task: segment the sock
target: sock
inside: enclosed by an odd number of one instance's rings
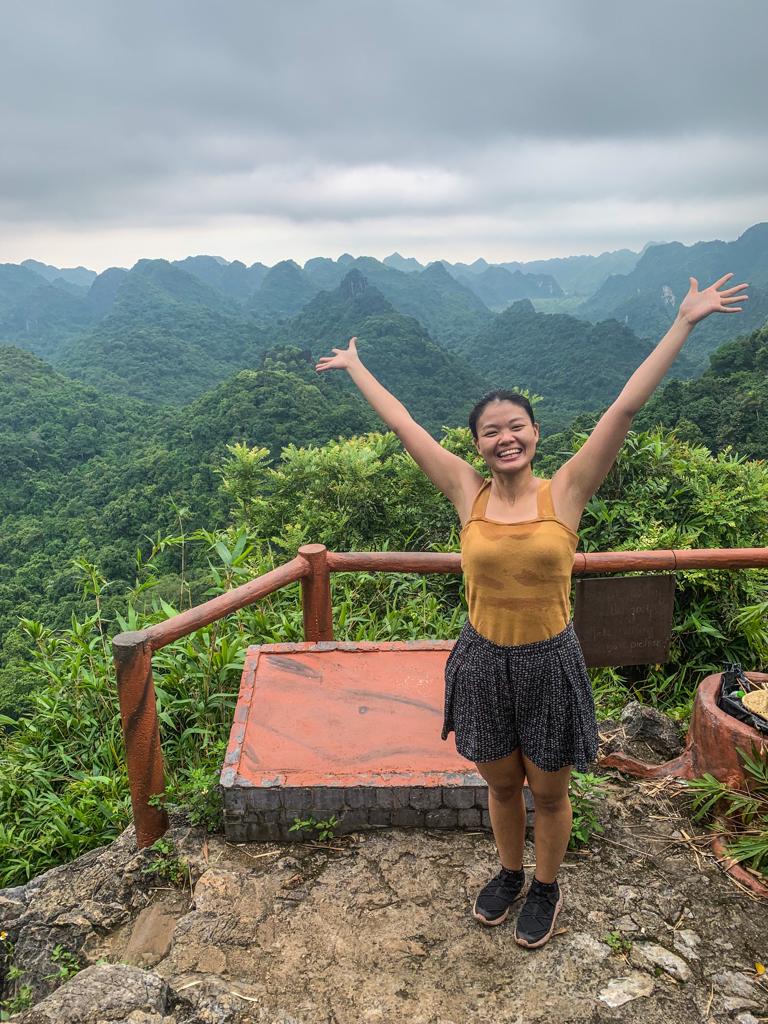
[[[502,862],[501,868],[505,871],[513,875],[518,878],[524,875],[524,869],[509,869],[505,867]]]
[[[547,892],[555,892],[558,888],[558,884],[557,879],[550,883],[544,883],[540,881],[534,875],[534,882],[536,886],[543,890]]]

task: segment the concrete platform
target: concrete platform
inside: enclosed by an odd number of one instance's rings
[[[296,818],[337,819],[336,834],[373,827],[489,828],[486,784],[471,763],[457,754],[452,733],[446,742],[439,739],[443,721],[444,665],[454,641],[413,641],[384,643],[306,643],[253,646],[248,649],[235,716],[221,778],[226,836],[232,841],[313,839],[313,833],[288,830]]]

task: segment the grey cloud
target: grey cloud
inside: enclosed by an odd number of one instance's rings
[[[765,211],[766,190],[760,181],[768,147],[762,75],[768,6],[746,0],[627,4],[606,0],[465,3],[452,0],[368,2],[231,2],[220,6],[198,0],[136,0],[130,6],[82,0],[75,4],[5,0],[6,50],[0,62],[0,105],[4,142],[0,154],[0,216],[9,223],[176,223],[195,216],[276,216],[298,222],[470,216],[543,217],[558,203],[590,203],[606,197],[632,203],[697,198],[705,204],[749,196]]]

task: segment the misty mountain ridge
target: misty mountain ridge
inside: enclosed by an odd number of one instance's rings
[[[647,248],[630,274],[610,276],[596,293],[576,310],[576,315],[593,322],[606,318],[615,318],[646,339],[656,341],[669,329],[679,305],[689,288],[689,276],[696,277],[702,289],[729,271],[734,273],[731,284],[749,282],[749,299],[738,319],[737,329],[741,334],[760,327],[768,320],[768,222],[752,226],[733,242],[714,240],[686,246],[676,241]],[[709,354],[734,335],[735,326],[728,315],[709,317],[696,331],[685,350],[698,372],[706,368]]]

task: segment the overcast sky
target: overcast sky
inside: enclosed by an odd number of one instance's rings
[[[0,51],[0,263],[34,258],[64,266],[129,266],[140,257],[178,258],[203,252],[251,263],[349,252],[383,257],[394,250],[423,260],[522,260],[641,246],[651,240],[733,239],[755,222],[768,220],[768,124],[765,73],[768,4],[763,0],[643,0],[639,4],[613,0],[269,0],[135,0],[3,1]]]

